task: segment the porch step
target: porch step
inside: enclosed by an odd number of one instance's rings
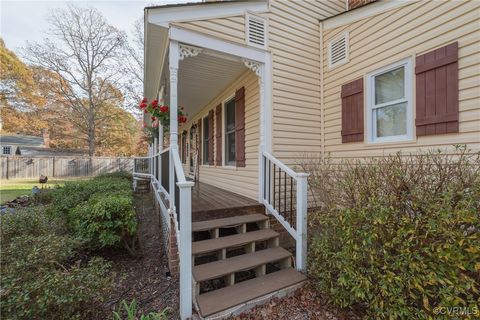
[[[242,255],[230,258],[200,265],[193,268],[193,277],[196,282],[201,282],[217,278],[241,271],[248,270],[273,262],[277,262],[291,257],[293,255],[286,250],[280,247],[276,247]]]
[[[228,309],[277,291],[281,290],[300,283],[306,280],[306,276],[298,272],[292,268],[288,268],[259,277],[203,294],[197,296],[197,302],[200,312],[203,317],[209,316]]]
[[[204,221],[194,222],[192,224],[192,231],[195,232],[206,231],[221,228],[227,228],[249,223],[253,223],[267,221],[268,217],[262,214],[247,214],[249,215],[237,216],[231,217]]]
[[[196,255],[213,252],[223,249],[233,247],[237,247],[245,245],[253,242],[269,240],[277,237],[280,235],[278,233],[270,229],[264,229],[255,231],[223,237],[200,241],[192,242],[192,255]]]

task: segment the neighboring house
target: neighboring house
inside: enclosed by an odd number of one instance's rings
[[[22,155],[24,150],[32,148],[43,148],[48,147],[48,142],[45,138],[45,136],[37,137],[39,136],[19,135],[6,135],[0,134],[1,155],[4,156]],[[46,146],[45,141],[47,141],[47,145]]]
[[[245,216],[236,201],[241,197],[261,204],[261,209],[269,214],[270,225],[278,231],[285,229],[296,241],[296,270],[305,271],[306,245],[306,176],[292,171],[299,157],[307,153],[339,160],[348,158],[381,156],[399,151],[406,153],[435,148],[454,150],[453,144],[466,144],[473,152],[480,151],[480,85],[479,20],[480,1],[362,1],[328,0],[320,1],[268,0],[261,1],[210,2],[194,4],[149,7],[145,9],[145,97],[164,101],[171,107],[170,146],[168,152],[162,150],[162,144],[151,147],[156,160],[146,176],[151,179],[164,220],[173,236],[167,238],[170,262],[175,261],[177,240],[180,254],[181,317],[186,318],[191,315],[192,281],[194,285],[194,304],[202,316],[224,316],[272,295],[301,285],[305,277],[290,267],[290,256],[278,246],[278,233],[272,231],[261,217]],[[218,254],[218,261],[192,267],[192,260],[208,252]],[[225,287],[205,293],[201,284],[215,278],[224,278]],[[188,122],[178,127],[176,114],[178,105],[188,112]],[[209,231],[211,239],[191,243],[192,232]],[[218,238],[223,228],[237,226],[238,235]],[[231,247],[245,247],[245,255],[231,258],[227,255]],[[238,274],[245,270],[253,270],[253,279],[237,283]],[[266,241],[267,251],[255,252],[255,243]],[[245,221],[255,222],[260,230],[251,232]],[[222,214],[216,209],[222,204],[231,207]],[[281,270],[270,273],[271,263]],[[192,191],[188,176],[196,181]]]

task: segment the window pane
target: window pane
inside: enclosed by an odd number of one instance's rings
[[[233,132],[226,135],[226,144],[225,155],[227,164],[235,164],[236,158],[235,137],[235,133]]]
[[[209,124],[208,117],[207,117],[203,119],[203,135],[204,139],[208,139],[209,135]]]
[[[375,76],[375,104],[379,104],[404,98],[404,94],[405,90],[404,85],[404,66],[398,68],[377,76]]]
[[[208,140],[204,140],[203,147],[203,163],[206,164],[209,162],[209,145]]]
[[[407,103],[401,103],[385,107],[379,108],[375,110],[376,114],[377,137],[384,137],[402,135],[406,135],[406,111]]]
[[[235,103],[234,99],[226,103],[226,107],[225,105],[226,113],[226,132],[228,132],[234,130],[235,130]]]

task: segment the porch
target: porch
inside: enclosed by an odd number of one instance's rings
[[[236,216],[244,214],[264,213],[265,209],[263,205],[252,199],[202,182],[197,182],[192,188],[192,222],[202,221]]]
[[[150,147],[148,157],[135,159],[134,177],[149,180],[159,207],[163,223],[168,231],[168,240],[173,252],[178,252],[180,283],[181,319],[190,318],[193,304],[202,317],[223,317],[243,306],[252,304],[259,299],[266,299],[302,284],[306,277],[298,271],[305,271],[306,245],[306,175],[294,172],[271,154],[271,58],[269,52],[227,42],[201,34],[170,26],[166,31],[156,26],[147,31],[147,38],[164,37],[162,41],[146,42],[158,46],[154,60],[147,52],[147,63],[154,68],[146,68],[145,94],[149,100],[156,99],[168,105],[170,115],[168,148],[162,126]],[[295,255],[279,246],[280,234],[270,228],[270,217],[264,213],[272,215],[296,241]],[[179,122],[179,115],[186,111],[189,119],[187,123]],[[221,284],[209,291],[212,282]]]

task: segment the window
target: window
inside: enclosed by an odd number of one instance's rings
[[[209,164],[209,145],[210,139],[209,134],[210,130],[209,123],[209,118],[208,116],[204,118],[203,119],[203,144],[202,142],[203,150],[203,164]]]
[[[6,155],[10,155],[11,153],[11,146],[3,146],[2,149],[2,154]]]
[[[348,62],[348,33],[346,32],[335,38],[328,43],[328,54],[329,68],[331,69]]]
[[[225,103],[225,165],[236,165],[236,156],[235,133],[235,99],[232,99]]]
[[[408,59],[368,75],[367,80],[367,133],[369,142],[385,142],[411,140],[413,131],[412,106],[412,68],[411,61]]]

